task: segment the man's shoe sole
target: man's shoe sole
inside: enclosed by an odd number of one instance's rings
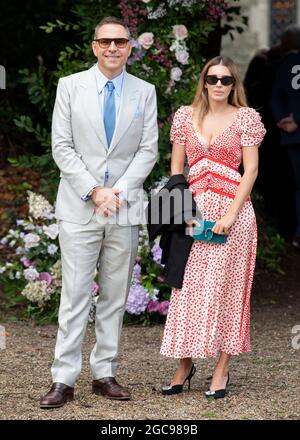
[[[73,401],[74,399],[75,398],[71,396],[69,397],[63,402],[59,404],[51,404],[53,405],[49,404],[40,404],[40,408],[43,409],[48,409],[59,408],[63,406],[65,404],[70,401]]]
[[[111,400],[131,400],[131,399],[130,395],[129,397],[115,397],[109,396],[101,392],[101,390],[95,389],[93,387],[92,392],[93,394],[100,395]]]

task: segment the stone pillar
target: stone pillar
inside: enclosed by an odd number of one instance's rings
[[[221,54],[231,57],[238,65],[243,77],[245,73],[250,60],[259,49],[269,47],[269,0],[240,0],[238,4],[242,7],[241,14],[248,17],[248,28],[241,34],[233,31],[234,37],[232,41],[229,35],[222,37]],[[233,5],[238,5],[235,1]]]

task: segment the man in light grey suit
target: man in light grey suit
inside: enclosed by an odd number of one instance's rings
[[[120,20],[113,17],[106,17],[96,26],[92,49],[99,62],[90,69],[59,79],[53,116],[52,133],[53,157],[60,170],[60,181],[55,212],[61,228],[59,237],[62,260],[62,289],[59,313],[59,326],[52,370],[53,384],[51,389],[40,401],[40,408],[55,408],[74,398],[74,384],[81,370],[81,347],[86,329],[91,301],[91,288],[97,264],[99,268],[100,291],[96,312],[96,343],[89,358],[93,377],[92,391],[111,399],[130,400],[130,392],[116,382],[115,378],[122,321],[138,245],[138,231],[143,209],[142,185],[156,162],[158,137],[156,99],[154,86],[127,73],[124,68],[131,51],[129,30]]]

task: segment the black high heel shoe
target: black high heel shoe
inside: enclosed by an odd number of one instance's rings
[[[213,391],[209,390],[205,392],[205,396],[208,398],[213,398],[215,399],[224,398],[226,394],[226,388],[224,389],[221,389]],[[226,383],[226,387],[229,383],[230,378],[229,377],[229,372],[228,374],[228,378]]]
[[[190,371],[188,375],[182,384],[170,385],[162,387],[162,391],[161,391],[163,395],[169,395],[178,394],[182,392],[183,391],[183,387],[186,381],[188,381],[188,390],[190,390],[191,380],[194,375],[196,371],[196,368],[193,363]]]

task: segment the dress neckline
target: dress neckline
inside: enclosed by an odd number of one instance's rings
[[[195,134],[195,135],[201,144],[202,143],[205,147],[207,152],[209,152],[212,145],[222,136],[236,123],[237,115],[239,112],[243,107],[240,107],[235,113],[234,118],[231,124],[230,124],[210,142],[210,145],[197,129],[195,129],[193,122],[193,116],[192,118],[193,111],[191,111],[191,122],[193,130]]]

